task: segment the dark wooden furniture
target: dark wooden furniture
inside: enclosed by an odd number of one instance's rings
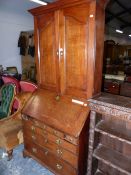
[[[113,94],[119,95],[120,93],[120,88],[121,82],[116,80],[106,80],[105,78],[104,82],[104,86],[103,84],[104,88],[104,90],[103,88],[104,92],[107,92]]]
[[[125,64],[126,65],[127,65],[131,64],[130,60],[131,54],[131,45],[122,45],[118,43],[114,43],[116,42],[112,40],[106,40],[104,43],[104,64],[105,62],[104,67],[107,63],[110,64],[116,64],[118,66],[118,70],[115,70],[117,71],[119,70],[124,71]]]
[[[32,98],[25,107],[23,111],[24,137],[25,146],[24,155],[30,156],[41,163],[43,165],[47,167],[56,174],[61,175],[84,175],[86,172],[87,145],[88,139],[89,110],[85,100],[100,92],[101,88],[102,67],[102,63],[104,32],[104,10],[107,0],[98,0],[100,1],[92,0],[60,0],[51,4],[30,10],[34,17],[35,29],[35,42],[36,54],[38,89],[34,94]]]
[[[131,98],[114,95],[103,93],[103,94],[95,98],[89,100],[90,104],[91,112],[90,117],[91,115],[90,130],[89,144],[88,165],[88,175],[98,174],[105,175],[105,174],[112,175],[130,175],[131,173]]]
[[[131,83],[127,82],[123,82],[121,85],[120,90],[120,95],[124,96],[131,97]]]

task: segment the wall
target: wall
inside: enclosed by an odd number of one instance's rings
[[[17,0],[16,4],[15,1],[16,0],[0,0],[0,65],[3,65],[4,69],[5,68],[8,66],[17,66],[19,73],[21,73],[21,55],[19,55],[19,49],[17,46],[20,31],[26,31],[33,30],[33,19],[32,15],[27,12],[27,10],[24,11],[19,9],[22,8],[20,1],[22,2],[24,0]]]

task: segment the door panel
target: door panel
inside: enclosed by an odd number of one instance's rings
[[[59,23],[64,25],[59,27],[61,28],[60,29],[61,37],[65,39],[61,39],[60,44],[62,48],[63,46],[65,54],[63,58],[60,58],[65,60],[64,65],[63,67],[64,71],[62,69],[61,83],[64,83],[64,86],[60,86],[62,87],[61,91],[64,93],[81,97],[85,97],[86,96],[87,86],[87,51],[88,31],[88,9],[86,5],[84,7],[83,5],[78,7],[77,6],[72,8],[72,10],[68,9],[69,8],[65,9],[60,13],[64,16],[59,20],[63,20],[65,22],[61,22]]]
[[[65,21],[65,30],[66,34],[65,38],[66,56],[66,84],[67,88],[75,88],[79,90],[86,90],[86,72],[87,64],[86,59],[83,59],[86,57],[85,53],[86,55],[85,49],[86,51],[86,37],[85,39],[86,31],[86,26],[82,24],[78,21],[71,17],[67,17]]]
[[[75,6],[71,8],[64,8],[63,10],[59,10],[55,12],[51,12],[50,14],[44,14],[44,16],[39,16],[38,24],[39,32],[40,57],[40,85],[45,88],[57,91],[58,93],[67,94],[73,95],[79,97],[86,97],[87,89],[87,71],[88,67],[87,62],[88,58],[87,57],[88,53],[87,52],[88,42],[87,44],[88,38],[88,18],[89,14],[88,9],[88,5],[87,3],[80,6]],[[56,54],[58,50],[58,55]]]
[[[40,67],[39,65],[40,73],[40,83],[41,87],[45,87],[44,88],[53,90],[57,91],[58,84],[57,82],[58,80],[57,75],[58,77],[57,70],[58,62],[56,56],[56,39],[55,22],[55,16],[52,12],[52,15],[50,14],[46,16],[45,14],[44,17],[40,17],[39,20],[39,37],[40,55]],[[47,18],[49,20],[46,20]],[[43,20],[44,18],[45,20]]]

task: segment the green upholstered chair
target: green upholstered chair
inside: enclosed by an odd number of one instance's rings
[[[0,92],[1,92],[1,97],[0,112],[0,119],[2,119],[9,116],[11,114],[12,104],[13,106],[14,97],[16,93],[16,88],[14,84],[7,84],[3,85]]]
[[[12,160],[11,159],[13,155],[13,149],[20,144],[23,143],[22,123],[21,116],[21,111],[28,99],[31,97],[32,93],[30,92],[25,92],[21,93],[18,93],[14,98],[18,103],[18,107],[16,111],[13,114],[9,115],[10,112],[11,114],[11,108],[9,106],[8,109],[10,108],[10,110],[8,112],[8,117],[3,117],[5,118],[0,119],[0,148],[4,148],[8,155],[8,160]],[[13,89],[10,89],[10,93],[12,96]],[[4,88],[4,92],[5,94],[5,90]],[[5,109],[7,109],[8,108],[6,107]],[[4,98],[6,98],[5,96]],[[3,92],[3,89],[2,90]]]

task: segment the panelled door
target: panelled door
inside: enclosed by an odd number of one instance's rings
[[[61,85],[61,92],[64,93],[72,95],[78,97],[86,97],[87,87],[88,86],[87,81],[87,56],[88,34],[88,17],[89,13],[88,9],[88,5],[87,3],[82,5],[71,7],[73,8],[66,8],[61,11],[60,12],[60,50],[64,53],[60,53],[61,55],[59,61],[60,59],[60,73],[61,77],[60,81]]]
[[[50,12],[37,17],[38,39],[38,44],[40,56],[38,53],[39,64],[39,68],[38,66],[39,72],[39,83],[42,88],[48,89],[59,92],[59,80],[58,65],[59,61],[57,58],[57,53],[56,49],[58,48],[57,44],[58,34],[56,25],[57,17],[55,12]]]
[[[39,40],[40,54],[40,63],[39,67],[40,71],[40,82],[41,86],[48,89],[55,90],[59,93],[72,95],[80,97],[86,97],[87,87],[88,89],[87,76],[87,71],[88,67],[87,62],[88,58],[87,54],[88,38],[88,18],[89,14],[88,9],[88,3],[81,5],[72,7],[72,8],[68,7],[48,14],[42,15],[38,17]]]

